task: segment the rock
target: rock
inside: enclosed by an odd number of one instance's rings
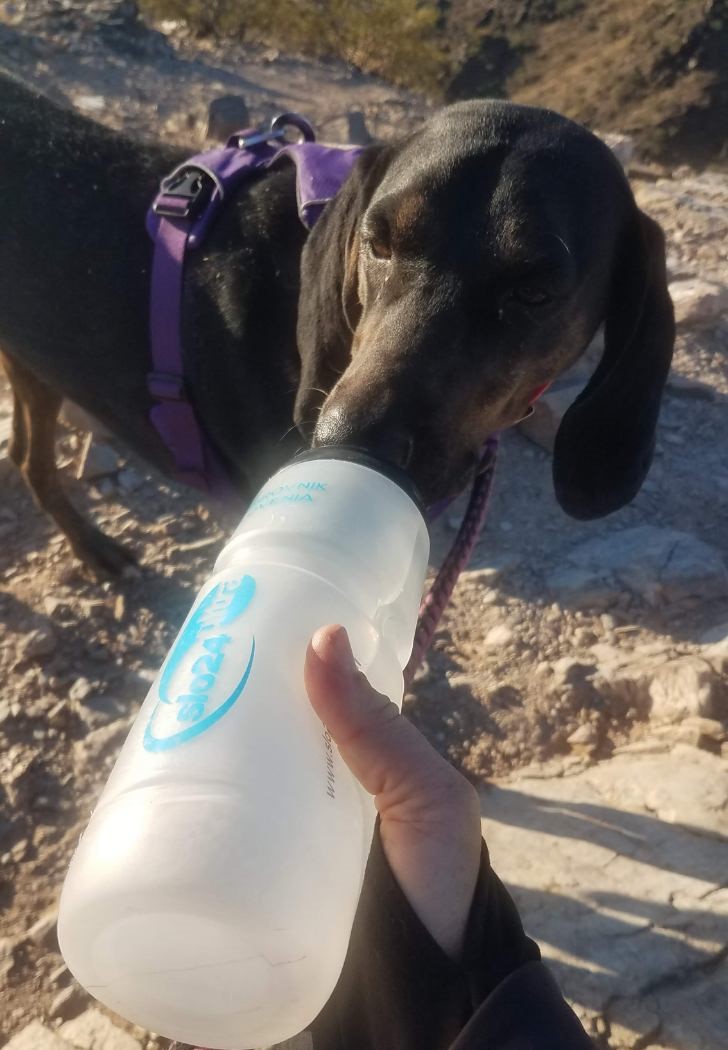
[[[106,1015],[93,1006],[78,1016],[62,1025],[57,1033],[77,1050],[141,1050],[141,1044],[129,1034],[115,1025]]]
[[[107,444],[94,442],[93,437],[88,434],[77,473],[79,479],[91,480],[104,477],[117,471],[119,466],[118,458],[116,452]]]
[[[533,407],[534,412],[519,424],[519,429],[527,438],[548,451],[553,451],[556,435],[564,415],[584,387],[584,383],[578,381],[556,385],[543,394]]]
[[[129,729],[130,723],[128,719],[120,719],[109,724],[93,730],[82,740],[74,743],[74,768],[77,775],[84,775],[92,769],[101,769],[101,760],[111,751],[117,749],[122,743]]]
[[[728,738],[728,731],[723,723],[715,719],[691,716],[674,726],[670,726],[669,730],[673,739],[716,754],[721,754],[721,746]]]
[[[16,944],[10,937],[0,937],[0,990],[5,985],[7,977],[15,967],[15,952]]]
[[[594,747],[598,742],[598,732],[596,726],[590,723],[583,723],[567,737],[567,741],[574,749],[580,749],[585,747],[590,748]]]
[[[460,585],[470,583],[480,586],[492,586],[504,576],[517,568],[521,564],[522,556],[515,552],[504,552],[495,556],[491,551],[480,556],[476,555],[471,561],[471,568],[462,572],[460,578]]]
[[[68,698],[72,701],[82,703],[93,693],[94,689],[90,681],[84,677],[79,677],[70,688],[68,694]]]
[[[728,313],[728,287],[698,278],[691,278],[671,282],[669,290],[675,310],[675,317],[677,324],[687,327],[698,327],[715,323]]]
[[[52,1001],[47,1014],[51,1019],[65,1021],[75,1017],[80,1013],[87,1001],[87,995],[79,985],[73,984],[58,992]]]
[[[243,96],[233,95],[227,95],[215,99],[209,104],[206,134],[206,138],[224,142],[235,132],[245,129],[251,124],[249,109]]]
[[[106,100],[103,96],[97,95],[78,95],[72,98],[73,104],[84,113],[93,114],[101,113],[106,107]]]
[[[661,1029],[661,1022],[659,1014],[653,1002],[625,997],[620,998],[609,1004],[607,1015],[609,1022],[609,1045],[620,1050],[640,1050],[649,1044],[651,1049],[651,1039],[659,1034]]]
[[[34,784],[38,771],[36,752],[19,744],[8,754],[8,768],[3,780],[9,803],[15,812],[21,812],[28,807],[32,799]]]
[[[296,1036],[283,1042],[271,1047],[263,1048],[263,1050],[314,1050],[313,1040],[310,1032],[303,1032]]]
[[[580,685],[595,672],[595,663],[586,663],[569,656],[555,660],[552,664],[553,682],[558,687]]]
[[[4,1050],[71,1050],[68,1043],[55,1033],[48,1029],[39,1020],[34,1020],[4,1045]]]
[[[721,674],[728,674],[728,625],[723,624],[705,633],[700,639],[704,646],[702,653],[705,659]]]
[[[562,601],[581,607],[607,605],[626,592],[655,607],[661,602],[679,602],[691,599],[707,600],[726,596],[728,592],[728,572],[719,551],[691,535],[677,530],[649,525],[642,525],[613,532],[581,544],[565,554],[558,568],[547,576],[547,583],[552,593]]]
[[[635,149],[634,139],[628,135],[616,133],[596,132],[600,139],[607,144],[624,169],[627,169],[634,157]]]
[[[720,889],[725,880],[728,827],[728,768],[718,757],[688,747],[666,754],[625,754],[566,775],[543,779],[519,774],[486,789],[483,795],[483,830],[494,868],[513,894],[525,927],[537,942],[567,997],[582,1017],[584,1011],[605,1015],[613,1031],[632,1032],[645,1023],[644,1035],[653,1028],[651,990],[660,996],[657,1012],[663,1020],[663,1036],[654,1041],[675,1049],[726,1046],[725,981],[725,942],[728,891]],[[710,1006],[708,1022],[690,1006],[689,994]],[[680,1040],[668,1039],[664,1033],[679,1021],[683,1027]],[[647,1002],[644,1021],[627,1000]],[[652,1042],[612,1042],[614,1050],[628,1045],[652,1047]],[[716,974],[709,996],[702,993],[703,981]],[[684,990],[678,1009],[671,1006],[678,989]]]
[[[575,645],[580,648],[588,648],[597,642],[597,637],[591,629],[583,626],[575,629],[572,635],[572,639]]]
[[[112,437],[111,432],[93,416],[74,402],[64,400],[61,411],[61,421],[72,428],[93,433],[96,437],[103,440]]]
[[[713,717],[721,711],[724,691],[724,685],[720,677],[709,663],[697,656],[687,655],[668,661],[656,669],[649,687],[649,694],[651,701],[650,716],[657,721],[676,722],[690,716]]]
[[[711,402],[716,400],[717,393],[714,387],[707,383],[687,377],[672,371],[668,376],[667,387],[674,395],[688,399]]]
[[[44,625],[31,631],[20,645],[20,657],[21,661],[30,660],[40,660],[53,654],[57,646],[57,637],[51,625]]]
[[[484,644],[489,647],[504,646],[508,645],[513,640],[514,632],[507,624],[497,624],[489,630],[484,639]]]
[[[57,928],[57,924],[58,912],[57,907],[49,910],[36,921],[27,932],[26,938],[30,941],[37,947],[55,951],[58,951]]]
[[[120,489],[126,493],[133,493],[143,486],[145,479],[140,473],[132,468],[125,468],[119,474],[117,480]]]
[[[348,130],[347,137],[348,142],[355,145],[368,146],[374,141],[366,125],[365,116],[361,110],[352,110],[348,112],[346,117]]]
[[[52,986],[56,986],[65,981],[70,975],[65,962],[61,962],[51,970],[48,976],[48,983]]]

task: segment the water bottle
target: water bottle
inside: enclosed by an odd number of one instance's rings
[[[195,1045],[232,1050],[272,1045],[303,1031],[326,1003],[338,979],[346,953],[374,828],[375,807],[341,759],[336,746],[309,704],[303,681],[304,655],[315,629],[332,621],[346,626],[355,656],[375,688],[400,704],[429,554],[428,530],[406,478],[354,450],[325,448],[306,453],[278,472],[257,495],[199,594],[142,707],[74,855],[61,895],[58,931],[61,951],[73,975],[92,995],[125,1018],[162,1035]]]

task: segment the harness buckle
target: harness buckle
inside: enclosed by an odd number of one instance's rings
[[[161,182],[160,191],[153,205],[153,210],[156,215],[169,218],[188,219],[199,213],[209,202],[214,189],[219,185],[218,180],[203,168],[190,164],[184,164],[174,171]]]

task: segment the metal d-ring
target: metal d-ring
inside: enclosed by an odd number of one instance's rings
[[[271,131],[276,138],[284,138],[287,127],[293,127],[301,134],[302,139],[298,141],[311,142],[315,141],[315,132],[313,126],[304,118],[298,114],[289,112],[285,112],[273,118],[270,127]]]

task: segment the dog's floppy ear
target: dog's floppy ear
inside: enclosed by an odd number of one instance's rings
[[[297,336],[301,370],[294,414],[295,423],[303,433],[310,434],[315,424],[317,412],[324,398],[348,363],[353,330],[358,322],[361,309],[357,290],[358,276],[359,222],[391,158],[393,146],[375,145],[363,151],[346,182],[332,203],[327,206],[308,239],[302,254]]]
[[[654,453],[655,434],[662,394],[670,366],[674,340],[674,314],[667,286],[664,237],[661,228],[633,204],[627,227],[617,245],[605,321],[605,349],[600,364],[583,392],[566,412],[557,434],[554,449],[553,474],[556,496],[563,509],[574,518],[585,520],[607,515],[633,500],[646,476]]]

